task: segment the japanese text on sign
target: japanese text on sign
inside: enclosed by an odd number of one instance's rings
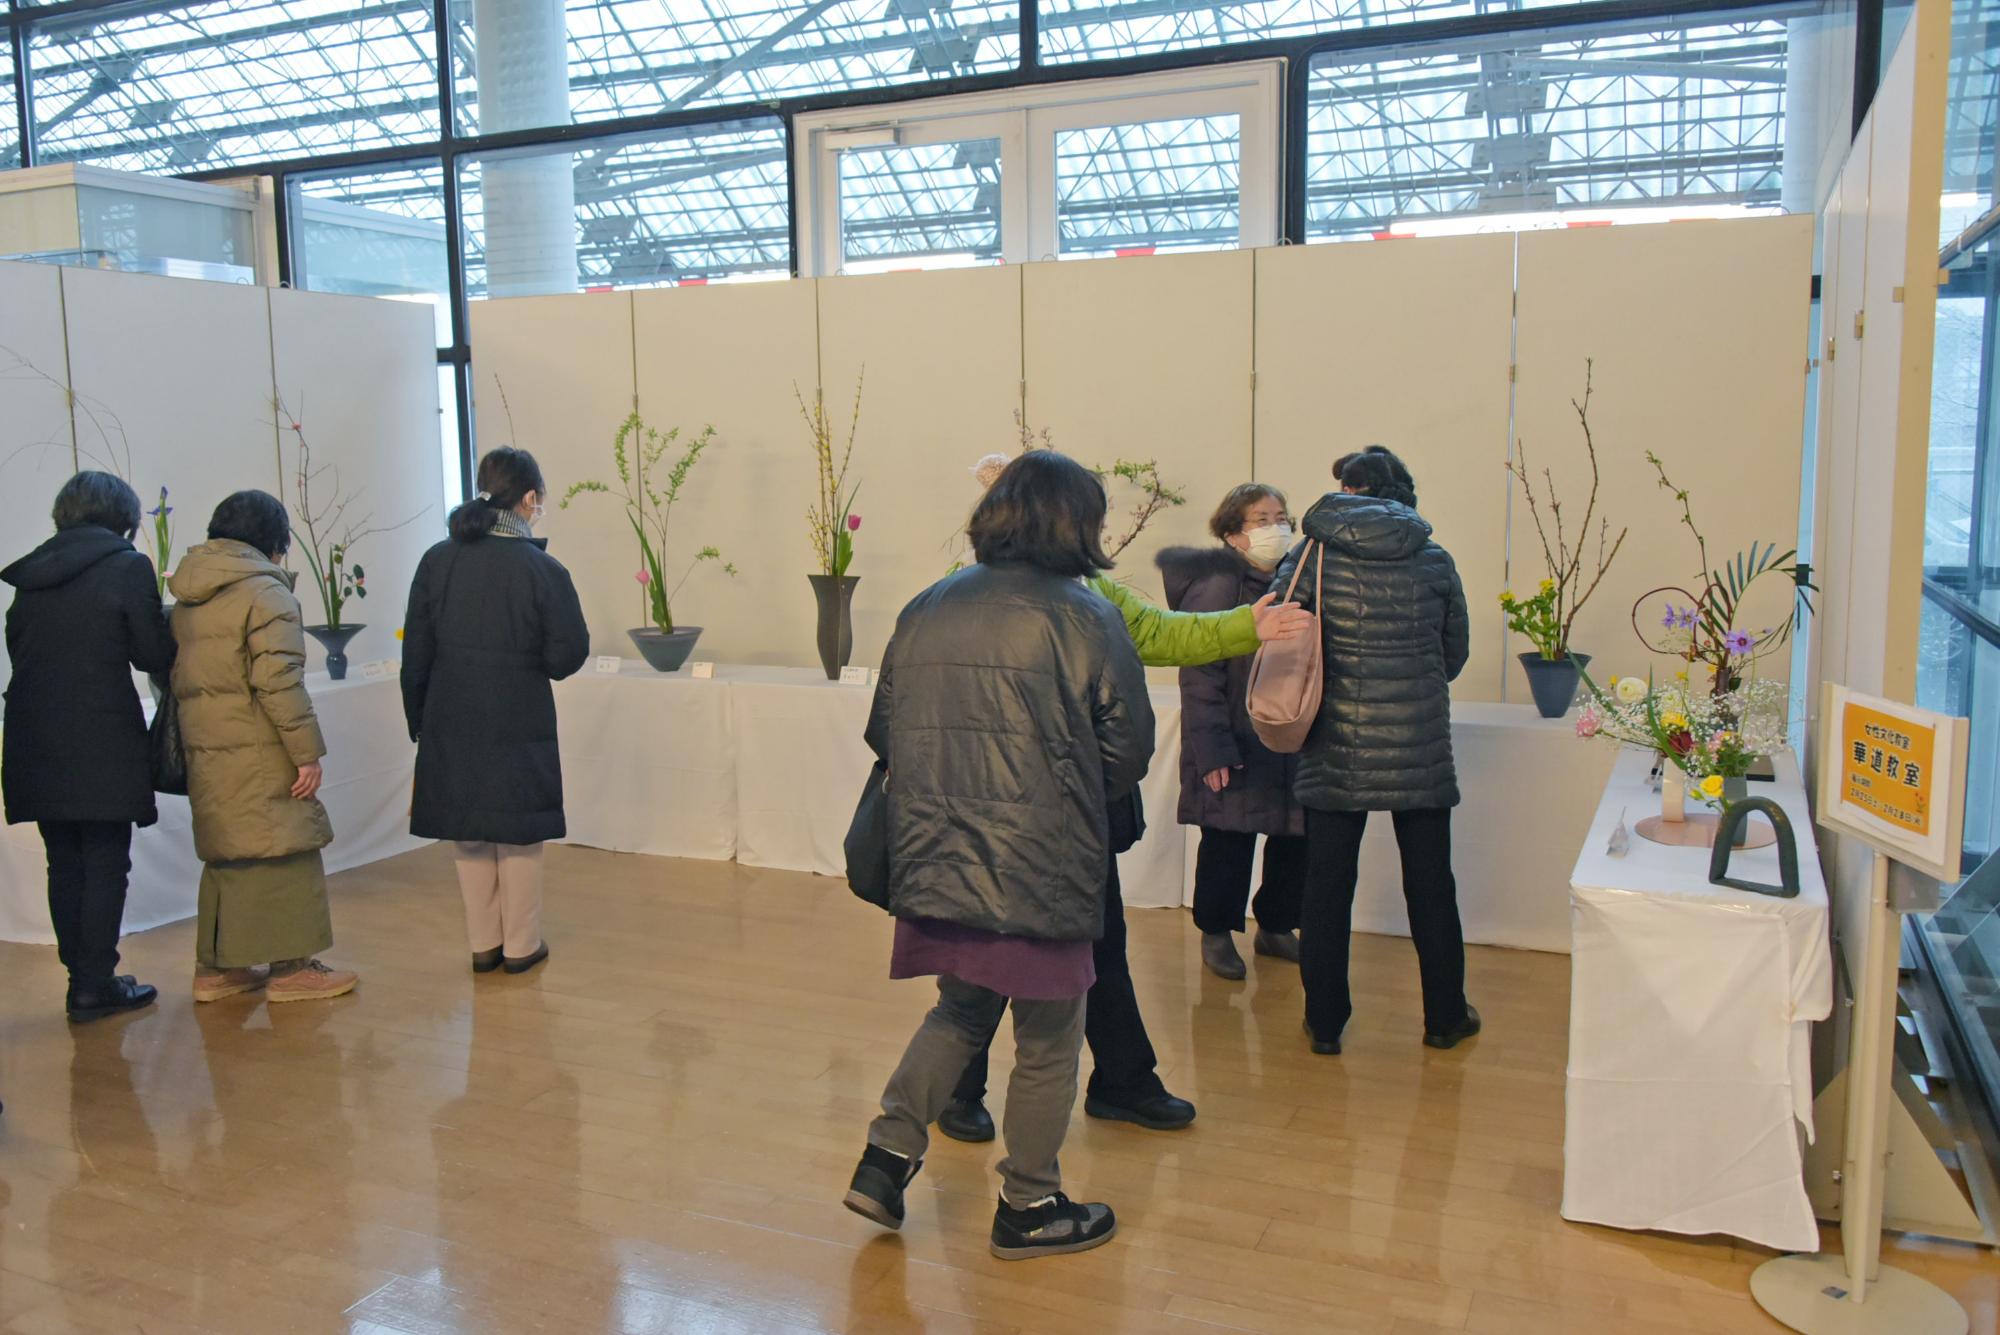
[[[1846,704],[1842,719],[1841,799],[1919,837],[1929,836],[1932,816],[1931,785],[1935,732],[1923,729],[1851,701]]]

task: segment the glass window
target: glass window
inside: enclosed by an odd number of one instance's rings
[[[459,401],[456,390],[459,368],[453,364],[442,363],[437,367],[440,420],[440,465],[442,472],[445,513],[457,506],[464,499],[464,477],[460,448]]]
[[[1241,224],[1241,136],[1239,115],[1219,115],[1060,131],[1055,136],[1059,253],[1064,258],[1236,248]]]
[[[442,167],[435,162],[393,166],[360,173],[287,178],[293,285],[311,290],[421,301],[434,307],[438,346],[452,345]]]
[[[790,254],[786,144],[782,121],[757,120],[644,136],[630,136],[569,146],[487,154],[464,162],[460,184],[467,295],[472,298],[709,282],[787,274]]]
[[[1785,93],[1788,27],[1781,18],[1651,31],[1588,29],[1326,54],[1313,59],[1308,90],[1307,204],[1309,240],[1363,239],[1441,231],[1506,230],[1588,220],[1653,221],[1717,211],[1774,210],[1781,204],[1786,151]]]
[[[414,2],[333,5],[324,0],[235,0],[170,8],[80,13],[30,28],[32,88],[38,162],[88,161],[105,167],[175,174],[252,161],[327,154],[438,137],[436,47],[430,4]]]
[[[560,20],[561,6],[495,5],[488,10],[488,27],[508,22],[507,31],[477,32],[471,0],[451,0],[456,98],[463,130],[469,133],[644,115],[690,107],[744,104],[804,95],[1012,70],[1019,64],[1019,4],[1010,0],[744,0],[740,3],[661,3],[657,0],[571,0]],[[507,58],[481,61],[480,53],[504,52]]]
[[[841,233],[844,272],[857,273],[904,269],[956,267],[1001,262],[1001,144],[999,139],[982,138],[919,145],[849,148],[839,154]]]
[[[1495,5],[1482,0],[1290,0],[1222,0],[1216,3],[1162,3],[1158,0],[1041,0],[1038,19],[1039,54],[1044,63],[1059,63],[1118,58],[1485,14],[1498,9],[1530,9],[1573,0],[1523,0]]]
[[[2000,120],[1995,98],[2000,98],[2000,0],[1960,0],[1953,8],[1953,37],[1947,79],[1946,141],[1940,245],[1947,244],[1993,205],[1995,178],[1994,127]]]
[[[20,166],[20,141],[12,44],[7,29],[0,25],[0,170]]]
[[[1991,252],[1983,249],[1976,258],[1978,269],[1956,275],[1953,284],[1940,292],[1937,304],[1924,561],[1927,573],[1944,573],[1961,587],[1971,538],[1981,390],[1986,360],[1984,353],[1989,303],[1981,289],[1987,286]]]

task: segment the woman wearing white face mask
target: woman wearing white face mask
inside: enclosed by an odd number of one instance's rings
[[[1255,901],[1255,953],[1296,963],[1300,955],[1297,934],[1306,857],[1303,814],[1291,796],[1295,760],[1265,748],[1250,725],[1245,703],[1251,659],[1245,658],[1182,671],[1182,786],[1178,820],[1202,829],[1197,863],[1194,918],[1203,934],[1203,963],[1220,978],[1238,981],[1248,972],[1232,936],[1244,928],[1258,834],[1266,836],[1261,887]],[[1168,549],[1158,557],[1169,605],[1178,611],[1214,611],[1253,602],[1271,590],[1272,574],[1294,543],[1284,495],[1272,487],[1251,483],[1236,487],[1224,499],[1209,523],[1219,547]]]

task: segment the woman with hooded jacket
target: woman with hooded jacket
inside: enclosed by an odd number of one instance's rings
[[[1301,936],[1307,1030],[1315,1053],[1335,1055],[1351,1012],[1348,955],[1360,846],[1370,812],[1391,813],[1401,856],[1404,894],[1422,981],[1425,1045],[1447,1049],[1479,1032],[1481,1020],[1464,995],[1464,951],[1451,858],[1451,808],[1459,802],[1452,748],[1449,684],[1463,669],[1469,650],[1468,613],[1456,566],[1417,510],[1413,478],[1399,459],[1379,446],[1336,463],[1340,491],[1325,495],[1304,517],[1307,539],[1280,567],[1273,582],[1284,588],[1302,562],[1299,598],[1310,603],[1317,578],[1325,682],[1319,716],[1298,761],[1294,792],[1306,812],[1309,853]]]

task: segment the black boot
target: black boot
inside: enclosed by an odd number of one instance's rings
[[[157,999],[157,989],[150,985],[138,984],[133,976],[123,975],[95,984],[79,985],[73,982],[67,994],[66,1007],[68,1018],[72,1023],[83,1023],[151,1005]]]
[[[1476,1008],[1468,1004],[1466,1008],[1466,1018],[1459,1026],[1444,1034],[1426,1033],[1423,1040],[1424,1045],[1432,1048],[1448,1050],[1465,1040],[1481,1033],[1482,1023]]]
[[[992,1116],[980,1101],[965,1101],[953,1100],[938,1118],[936,1124],[940,1132],[949,1138],[964,1143],[987,1143],[995,1140],[996,1128]]]
[[[922,1160],[910,1160],[871,1144],[866,1149],[856,1169],[844,1201],[846,1208],[886,1228],[899,1230],[905,1217],[904,1190],[921,1168]]]
[[[1018,1260],[1086,1251],[1110,1241],[1117,1229],[1115,1214],[1109,1206],[1100,1203],[1078,1204],[1059,1192],[1024,1209],[1015,1209],[1002,1197],[998,1204],[992,1229],[990,1251],[997,1259]]]

